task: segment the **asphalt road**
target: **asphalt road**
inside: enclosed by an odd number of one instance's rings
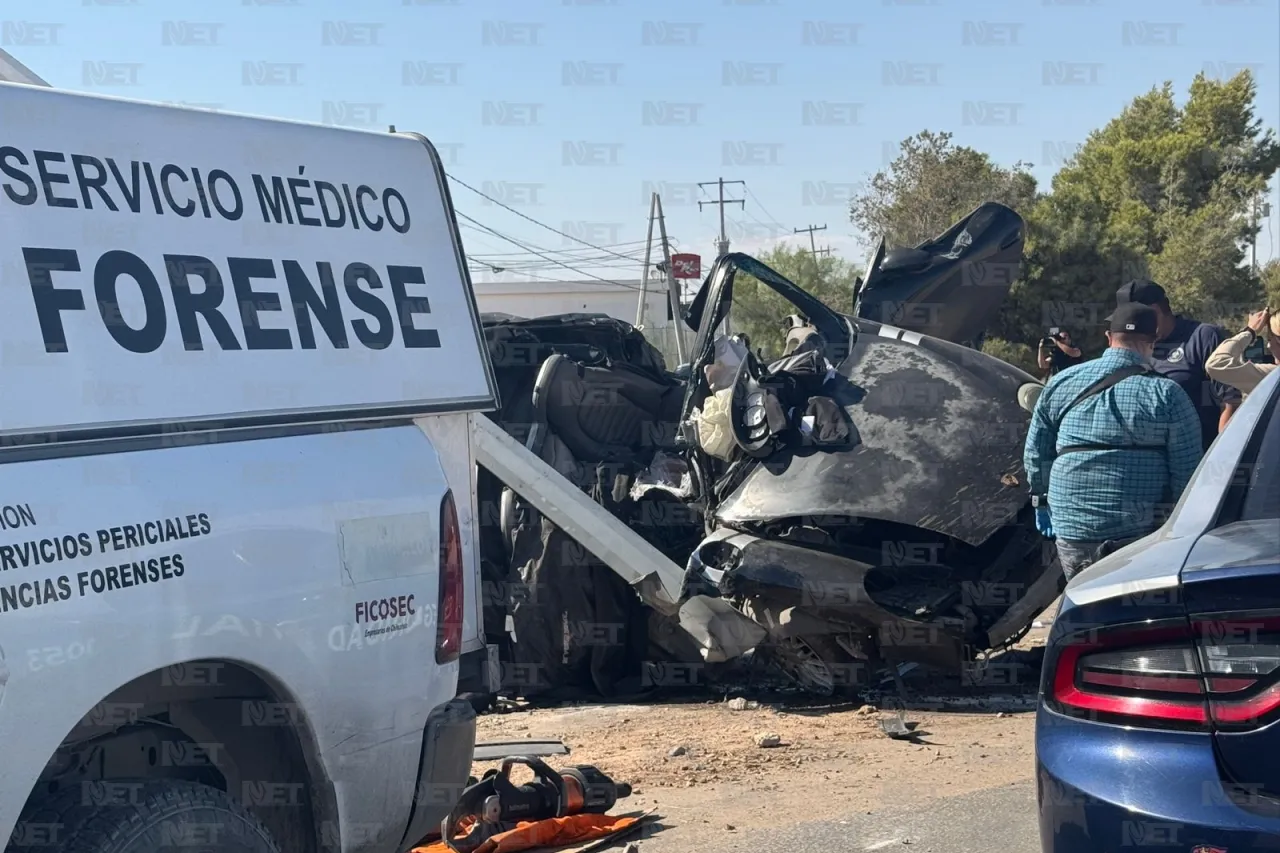
[[[639,840],[640,853],[686,853],[690,850],[706,853],[854,853],[908,849],[917,853],[1040,853],[1033,782],[1028,781],[958,796],[934,800],[927,809],[897,809],[867,814],[854,814],[839,820],[800,824],[764,830],[728,831],[718,822],[693,826],[668,826]],[[815,790],[814,797],[839,796],[839,792]]]

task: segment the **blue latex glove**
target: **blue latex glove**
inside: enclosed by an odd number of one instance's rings
[[[1046,538],[1054,538],[1054,533],[1052,525],[1049,507],[1038,507],[1035,511],[1035,522],[1037,530]]]

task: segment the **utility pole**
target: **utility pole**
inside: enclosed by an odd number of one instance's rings
[[[637,309],[635,327],[643,328],[647,297],[647,286],[649,278],[653,233],[656,212],[658,204],[658,194],[653,192],[651,199],[641,283]]]
[[[741,199],[736,200],[730,199],[726,200],[724,196],[724,188],[726,184],[746,184],[742,180],[732,181],[726,181],[721,177],[715,182],[705,182],[699,183],[699,187],[712,186],[718,186],[718,200],[698,202],[700,212],[704,205],[719,205],[719,214],[720,226],[719,237],[716,244],[718,258],[728,253],[729,242],[725,230],[725,204],[739,204],[745,208],[745,201]]]
[[[826,230],[827,226],[824,224],[822,227],[811,225],[806,228],[800,229],[794,229],[794,233],[798,234],[807,232],[809,234],[811,243],[811,253],[816,257],[818,253],[815,242],[814,232],[821,230]],[[829,249],[824,249],[823,253],[829,252]]]
[[[1257,274],[1258,268],[1256,252],[1257,234],[1260,227],[1259,219],[1268,219],[1271,212],[1271,204],[1261,202],[1261,196],[1254,198],[1251,203],[1250,218],[1251,227],[1249,240],[1251,248],[1251,269]]]
[[[1251,269],[1256,275],[1257,271],[1256,250],[1258,222],[1258,199],[1255,197],[1250,200],[1250,235],[1249,240],[1251,247]]]
[[[681,317],[681,306],[679,282],[675,277],[672,266],[670,248],[660,196],[656,192],[653,197],[659,228],[668,295],[672,317],[672,329],[674,333],[678,363],[683,364],[685,360],[685,350]]]

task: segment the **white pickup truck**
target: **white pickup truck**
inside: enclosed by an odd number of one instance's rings
[[[440,160],[425,138],[273,121],[0,83],[0,711],[0,833],[10,851],[144,853],[181,848],[214,853],[401,853],[437,827],[467,779],[474,748],[475,711],[459,694],[460,658],[487,659],[478,596],[473,421],[496,405],[496,392]]]

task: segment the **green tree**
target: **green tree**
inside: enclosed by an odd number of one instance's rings
[[[1232,322],[1261,297],[1261,282],[1243,262],[1243,246],[1254,230],[1245,213],[1280,165],[1280,144],[1255,116],[1256,84],[1248,70],[1225,82],[1196,76],[1184,106],[1177,105],[1169,82],[1133,100],[1117,118],[1093,133],[1054,178],[1051,191],[1031,210],[1024,277],[1015,284],[995,333],[1011,341],[1032,341],[1048,326],[1066,327],[1090,350],[1102,346],[1102,320],[1114,306],[1115,290],[1126,280],[1147,274],[1166,287],[1175,310],[1209,321]]]
[[[761,261],[836,311],[847,314],[852,311],[853,283],[859,271],[849,262],[831,255],[816,257],[807,250],[780,244],[759,257]],[[735,277],[730,319],[733,333],[745,333],[753,349],[761,348],[768,358],[780,354],[785,335],[785,321],[787,316],[796,312],[796,307],[771,288],[750,275],[741,272]]]
[[[1274,258],[1263,266],[1260,275],[1267,306],[1275,313],[1280,313],[1280,258]]]
[[[850,216],[866,241],[873,243],[883,235],[890,246],[915,246],[939,235],[961,218],[986,201],[1000,202],[1025,215],[1037,197],[1036,181],[1021,161],[1007,169],[993,163],[987,155],[969,147],[953,145],[951,133],[935,133],[927,130],[901,141],[899,154],[891,164],[871,177],[867,188],[851,201]]]
[[[985,353],[993,356],[1022,369],[1034,377],[1041,378],[1042,372],[1038,366],[1036,350],[1030,344],[1010,342],[999,338],[987,338],[982,343],[981,350]]]

